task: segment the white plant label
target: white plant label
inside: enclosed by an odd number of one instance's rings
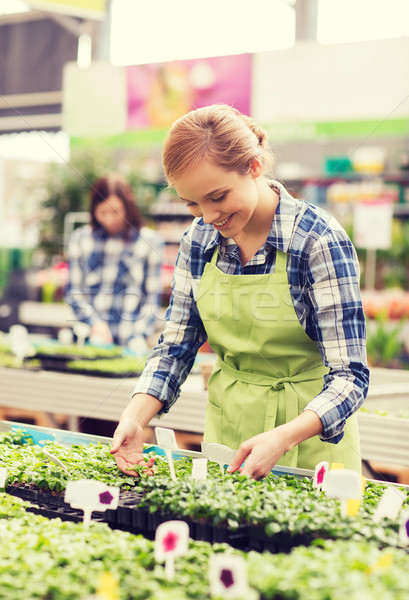
[[[224,554],[213,554],[210,559],[209,564],[209,580],[211,596],[221,598],[231,599],[248,597],[249,589],[248,585],[247,568],[246,562],[243,557]]]
[[[178,449],[177,443],[174,430],[169,428],[155,427],[155,433],[157,444],[160,448],[164,449],[168,449],[174,451]]]
[[[1,467],[0,470],[0,489],[4,489],[6,486],[7,474],[7,470],[5,467]]]
[[[160,448],[164,449],[168,462],[170,470],[171,478],[174,482],[176,480],[176,476],[173,459],[172,451],[179,449],[177,443],[174,430],[169,428],[155,427],[155,432],[157,444]]]
[[[401,545],[404,546],[408,546],[409,544],[409,511],[405,510],[407,511],[402,511],[400,519],[399,540]]]
[[[66,346],[70,346],[73,342],[73,333],[71,329],[67,328],[63,328],[59,330],[58,335],[58,341],[61,345]]]
[[[154,557],[157,562],[165,562],[165,572],[168,579],[173,579],[175,570],[175,558],[186,553],[188,549],[189,533],[189,527],[185,521],[172,520],[160,524],[156,530],[155,535]]]
[[[328,471],[325,476],[324,486],[327,496],[339,499],[341,504],[341,516],[345,518],[348,514],[348,500],[359,500],[362,496],[362,476],[355,471],[347,469],[337,469]]]
[[[82,479],[83,480],[68,481],[65,493],[65,501],[73,508],[82,510],[84,513],[84,526],[89,527],[92,512],[97,511],[104,512],[108,509],[113,510],[118,507],[119,495],[119,488],[114,486],[109,486],[98,481]]]
[[[394,487],[388,487],[384,492],[376,508],[373,518],[375,522],[379,522],[383,518],[396,519],[402,506],[405,497],[402,492],[398,489]]]
[[[209,461],[215,462],[219,464],[221,472],[224,473],[224,465],[230,465],[236,454],[236,451],[224,445],[215,443],[207,443],[207,457]]]
[[[329,463],[326,461],[320,461],[316,466],[314,472],[313,483],[313,487],[314,487],[320,490],[324,490],[324,482],[326,474],[329,469]]]
[[[91,329],[91,328],[87,323],[81,322],[76,322],[73,326],[73,330],[75,334],[77,337],[77,344],[79,347],[83,347],[85,343],[85,339],[89,336]]]
[[[208,458],[197,458],[192,460],[192,478],[195,480],[207,480],[207,468]]]

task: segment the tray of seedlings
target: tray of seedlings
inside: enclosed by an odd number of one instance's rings
[[[31,357],[27,357],[25,361],[25,367],[33,362],[45,370],[88,375],[102,377],[122,377],[126,374],[133,373],[138,374],[143,370],[145,363],[145,357],[138,357],[126,352],[122,347],[116,346],[103,347],[87,344],[82,346],[73,344],[66,346],[55,344],[37,346],[35,353]]]
[[[238,549],[277,552],[289,552],[293,547],[314,545],[320,539],[373,541],[380,547],[400,547],[400,525],[398,519],[384,517],[380,523],[374,519],[374,513],[386,489],[391,487],[402,495],[403,510],[409,509],[409,495],[407,486],[392,486],[381,482],[367,481],[358,512],[352,516],[341,516],[340,501],[313,487],[312,478],[280,467],[263,480],[257,481],[241,475],[222,472],[218,464],[209,462],[206,479],[197,480],[192,477],[193,458],[201,454],[178,451],[174,456],[175,479],[169,466],[158,447],[145,447],[146,460],[155,455],[154,475],[147,475],[141,465],[135,465],[138,477],[127,476],[118,470],[106,439],[60,431],[53,439],[44,432],[14,424],[11,429],[0,434],[0,466],[7,469],[7,492],[31,501],[45,510],[59,510],[64,507],[64,492],[69,480],[90,479],[120,488],[118,509],[105,511],[100,517],[112,527],[153,538],[158,525],[164,521],[176,519],[185,521],[189,526],[190,536],[194,539],[215,543],[226,543]]]
[[[286,553],[272,553],[244,552],[224,544],[213,545],[190,539],[184,552],[174,560],[174,573],[169,577],[165,565],[157,559],[154,541],[123,531],[110,529],[106,523],[94,522],[87,528],[82,524],[47,518],[30,512],[30,503],[0,492],[0,533],[2,541],[0,548],[0,582],[1,598],[5,600],[29,600],[39,598],[50,600],[66,600],[102,597],[109,590],[111,596],[131,600],[209,600],[215,597],[214,578],[211,566],[221,559],[226,566],[220,571],[220,581],[234,582],[231,559],[240,560],[241,589],[239,594],[237,588],[234,597],[249,600],[275,600],[308,598],[312,600],[344,599],[401,600],[406,599],[409,586],[409,556],[402,549],[393,547],[379,548],[376,543],[363,540],[320,540],[308,547],[299,546]],[[230,580],[221,576],[230,574]]]

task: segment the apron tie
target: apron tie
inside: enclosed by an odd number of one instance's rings
[[[285,398],[284,400],[285,404],[286,423],[294,419],[300,414],[298,402],[298,397],[295,388],[296,384],[311,380],[315,380],[319,377],[323,377],[326,372],[325,367],[321,364],[311,369],[293,375],[280,377],[273,374],[269,376],[247,371],[242,371],[231,366],[218,357],[215,365],[215,369],[219,368],[233,379],[247,383],[267,387],[266,392],[269,396],[269,400],[272,410],[268,412],[271,426],[270,430],[276,426],[277,408],[280,394],[284,392]],[[296,445],[284,455],[288,466],[296,468],[298,460],[298,445]]]

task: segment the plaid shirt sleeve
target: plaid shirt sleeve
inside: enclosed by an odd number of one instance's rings
[[[307,332],[317,343],[324,363],[330,370],[325,377],[323,391],[305,407],[314,411],[320,418],[323,425],[321,440],[336,443],[342,438],[346,420],[358,409],[366,397],[369,381],[369,372],[366,361],[366,341],[365,320],[359,291],[359,264],[353,245],[341,229],[327,231],[316,240],[310,254],[307,274],[308,286],[308,296],[311,310],[307,325]]]
[[[69,278],[65,294],[65,298],[68,304],[72,309],[77,319],[90,325],[100,321],[87,297],[84,293],[84,274],[80,259],[84,259],[85,248],[82,242],[83,239],[91,239],[90,235],[85,233],[87,228],[79,228],[73,232],[70,240],[68,249],[69,271]],[[94,249],[91,247],[87,250]]]
[[[169,306],[167,310],[165,328],[159,339],[158,344],[149,356],[146,366],[136,385],[133,394],[141,392],[151,394],[163,403],[163,407],[159,414],[168,411],[180,394],[180,387],[185,380],[191,369],[199,348],[207,338],[204,328],[197,309],[192,289],[194,282],[190,268],[192,243],[191,236],[194,228],[190,227],[182,239],[175,267],[172,284],[172,293]]]

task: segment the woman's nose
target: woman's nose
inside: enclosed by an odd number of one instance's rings
[[[210,224],[218,220],[219,215],[218,211],[217,211],[210,209],[205,209],[207,210],[203,210],[202,215],[203,219],[206,224]]]

